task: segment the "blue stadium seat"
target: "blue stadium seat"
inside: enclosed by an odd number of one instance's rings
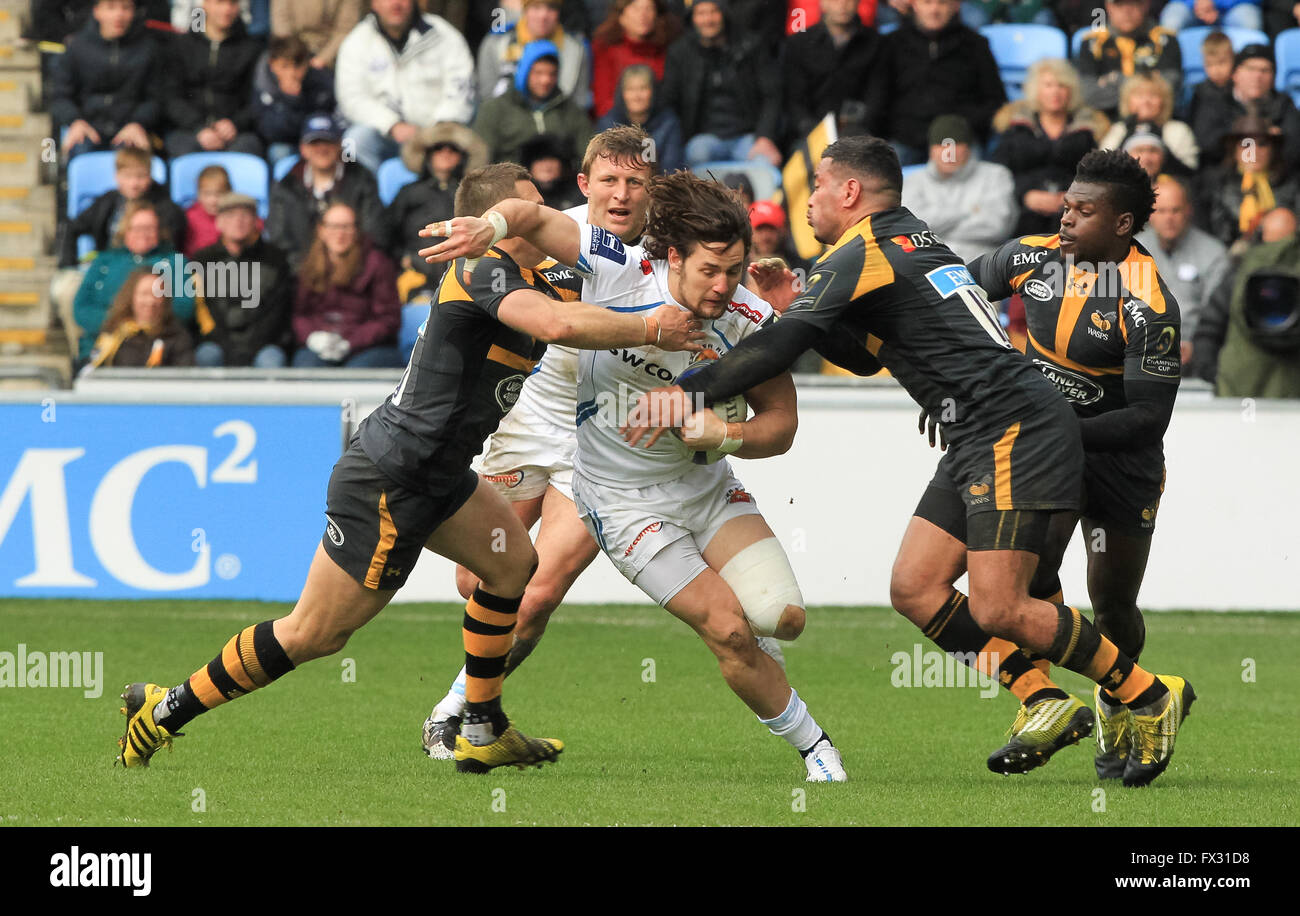
[[[1277,91],[1289,93],[1294,101],[1300,100],[1300,27],[1280,32],[1274,39],[1274,50],[1277,66],[1276,85]]]
[[[1078,58],[1083,47],[1084,41],[1087,35],[1094,31],[1093,26],[1086,26],[1075,31],[1071,37],[1071,41],[1070,45],[1071,51],[1071,60]]]
[[[296,165],[300,158],[297,154],[292,154],[279,159],[272,168],[272,182],[279,182]]]
[[[211,165],[219,165],[225,168],[230,176],[233,191],[250,196],[258,201],[259,216],[266,218],[269,207],[269,171],[266,161],[260,157],[249,154],[230,152],[198,152],[177,157],[170,161],[172,200],[183,208],[188,208],[197,198],[198,177],[202,170]]]
[[[67,169],[67,215],[69,219],[74,218],[89,206],[97,197],[115,188],[114,151],[82,153],[70,160]],[[153,156],[151,170],[154,181],[165,185],[167,178],[167,169],[163,160]]]
[[[1184,29],[1177,34],[1182,57],[1182,65],[1185,87],[1189,87],[1204,80],[1205,76],[1201,52],[1201,45],[1207,35],[1217,28],[1212,26],[1196,26]],[[1268,36],[1263,32],[1257,30],[1229,27],[1216,30],[1224,32],[1230,40],[1234,51],[1238,51],[1250,44],[1269,44]]]
[[[88,234],[78,235],[77,242],[77,258],[78,262],[85,260],[90,255],[95,254],[95,244],[94,237]]]
[[[994,57],[999,67],[1008,98],[1014,100],[1022,97],[1024,80],[1029,66],[1039,60],[1047,58],[1066,59],[1068,52],[1068,41],[1064,32],[1054,27],[1034,24],[995,24],[983,27],[979,31],[988,41]]]
[[[920,163],[902,167],[902,176],[905,182],[909,175],[922,171],[927,167],[928,163]]]
[[[740,161],[714,161],[701,164],[691,169],[695,174],[706,177],[710,176],[721,182],[728,173],[742,173],[747,177],[753,190],[754,201],[771,199],[782,186],[782,174],[766,160],[753,159]]]
[[[430,307],[427,302],[420,302],[402,306],[402,317],[398,343],[404,359],[409,360],[421,328],[429,315]]]
[[[407,168],[400,157],[394,157],[381,163],[376,175],[379,197],[384,206],[388,206],[405,185],[418,180],[418,176]]]

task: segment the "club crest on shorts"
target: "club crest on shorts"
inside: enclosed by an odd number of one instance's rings
[[[742,486],[734,486],[727,490],[724,498],[726,504],[747,503],[753,503],[753,498]]]
[[[332,518],[327,515],[327,524],[326,533],[331,542],[337,547],[341,547],[344,542],[344,536],[342,530]]]

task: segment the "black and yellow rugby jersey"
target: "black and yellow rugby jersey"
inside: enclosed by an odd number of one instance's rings
[[[902,207],[876,213],[850,228],[810,271],[805,290],[782,316],[782,322],[805,321],[824,333],[865,341],[868,350],[928,412],[944,416],[947,438],[955,444],[977,430],[999,426],[1033,411],[1057,396],[1028,362],[1009,342],[997,314],[963,262],[919,219]]]
[[[560,301],[579,300],[582,280],[570,269],[549,259],[533,269],[522,268],[505,253],[493,248],[478,262],[467,288],[462,281],[464,260],[459,258],[445,273],[427,321],[422,326],[404,376],[393,394],[362,422],[359,432],[361,448],[389,478],[410,488],[435,493],[454,485],[517,399],[524,383],[546,348],[535,339],[500,322],[496,316],[502,300],[515,289],[534,288]]]
[[[1129,406],[1126,384],[1146,382],[1167,383],[1175,390],[1180,378],[1181,358],[1179,308],[1149,253],[1135,240],[1123,262],[1103,266],[1068,263],[1060,250],[1059,236],[1026,236],[1009,242],[972,263],[971,272],[990,297],[1000,299],[1018,291],[1024,303],[1028,330],[1026,354],[1040,371],[1060,389],[1082,420]]]

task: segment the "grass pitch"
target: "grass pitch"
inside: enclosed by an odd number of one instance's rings
[[[1094,778],[1091,738],[1025,777],[1000,777],[985,769],[985,756],[1000,744],[1017,707],[1009,694],[982,700],[978,687],[902,688],[891,685],[893,653],[934,649],[910,624],[884,609],[813,609],[807,633],[786,649],[790,679],[841,749],[852,781],[844,785],[805,784],[803,765],[789,745],[769,735],[724,684],[708,651],[686,627],[650,606],[566,606],[557,614],[540,648],[506,684],[506,708],[525,733],[561,737],[568,745],[559,763],[536,771],[497,770],[485,776],[458,775],[450,763],[426,759],[419,747],[420,725],[461,664],[459,605],[396,605],[385,611],[335,656],[310,663],[268,688],[193,721],[172,753],[160,752],[149,769],[127,771],[111,766],[123,725],[117,695],[128,680],[175,684],[207,661],[243,626],[285,613],[284,605],[226,602],[0,601],[0,650],[104,652],[103,695],[89,700],[76,687],[0,688],[0,732],[9,737],[0,779],[0,825],[168,825],[1292,825],[1300,823],[1300,764],[1293,742],[1300,682],[1292,651],[1300,642],[1300,614],[1149,613],[1146,667],[1189,677],[1199,694],[1169,770],[1148,790],[1129,790]],[[1090,699],[1089,684],[1065,671],[1062,686]]]

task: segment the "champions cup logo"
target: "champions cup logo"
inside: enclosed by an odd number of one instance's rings
[[[657,521],[648,525],[640,531],[626,550],[623,556],[626,557],[630,555],[641,541],[646,534],[657,532],[662,529],[663,521]]]

